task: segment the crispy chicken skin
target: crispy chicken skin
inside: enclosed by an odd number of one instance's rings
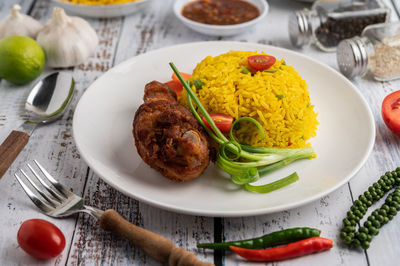
[[[153,81],[147,84],[146,83],[143,100],[145,102],[149,100],[158,99],[164,99],[178,103],[176,101],[177,98],[176,93],[165,84],[161,83],[157,81]]]
[[[209,149],[206,134],[189,110],[177,103],[175,93],[166,85],[153,80],[145,86],[144,102],[136,111],[133,123],[133,133],[137,150],[142,159],[153,168],[159,171],[163,175],[168,178],[175,181],[186,181],[198,177],[207,167],[209,163]]]

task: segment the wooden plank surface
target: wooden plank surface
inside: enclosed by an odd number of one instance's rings
[[[381,160],[381,167],[371,166],[379,155],[375,153],[377,145],[375,145],[375,149],[366,164],[352,180],[348,186],[344,186],[317,202],[309,204],[303,207],[276,214],[257,217],[248,217],[241,219],[236,219],[232,226],[232,219],[227,219],[224,226],[226,238],[233,235],[231,232],[238,231],[250,232],[253,228],[254,234],[236,236],[240,239],[256,236],[279,229],[304,225],[321,229],[323,236],[333,239],[336,244],[330,251],[303,258],[294,259],[273,264],[282,265],[313,265],[317,263],[321,265],[394,265],[396,256],[395,249],[389,248],[389,255],[383,250],[387,247],[388,236],[383,240],[387,243],[378,244],[376,238],[367,253],[360,250],[348,250],[340,240],[338,235],[344,218],[352,203],[353,198],[361,193],[382,173],[394,167],[385,160]],[[288,1],[269,1],[272,7],[268,19],[275,27],[265,27],[265,35],[273,37],[273,45],[295,50],[288,41],[287,23],[288,19]],[[354,81],[358,88],[365,88],[381,94],[370,97],[360,89],[373,111],[377,125],[382,126],[380,119],[380,105],[385,94],[380,88],[382,84],[369,80],[358,79]],[[297,50],[338,70],[335,53],[325,53],[318,50],[313,46]],[[237,256],[232,255],[227,257],[225,261],[226,265],[258,265],[246,262],[240,263]],[[381,257],[376,254],[384,254],[386,264],[380,264]],[[396,222],[392,222],[389,226],[392,233],[396,227]],[[387,129],[384,133],[396,139]],[[393,151],[387,150],[383,159]],[[380,143],[380,147],[386,147],[387,143]],[[377,139],[382,136],[377,132]],[[254,36],[262,36],[261,32]],[[295,10],[300,8],[291,6]],[[399,165],[399,160],[394,161]],[[276,21],[282,21],[281,25]],[[378,171],[383,168],[387,170]],[[373,257],[373,263],[370,262]],[[260,40],[252,40],[258,42]]]
[[[24,166],[25,162],[30,162],[35,159],[42,163],[52,173],[57,173],[56,177],[72,189],[77,195],[82,195],[88,172],[88,167],[80,158],[72,138],[72,120],[74,107],[85,89],[99,76],[110,68],[113,63],[115,49],[118,39],[122,19],[106,20],[97,20],[88,20],[99,35],[100,41],[95,56],[83,64],[73,69],[69,69],[64,71],[72,71],[76,84],[77,92],[69,109],[60,121],[38,128],[34,133],[25,149],[3,179],[1,189],[4,189],[4,194],[8,196],[7,201],[8,205],[3,207],[8,209],[1,212],[6,213],[13,209],[13,216],[7,215],[1,217],[13,226],[6,227],[13,234],[3,234],[1,248],[1,256],[4,260],[4,265],[14,265],[19,264],[23,265],[48,264],[65,265],[68,261],[78,217],[55,220],[40,214],[25,195],[20,187],[12,176],[19,168]],[[67,240],[67,245],[62,254],[55,260],[51,260],[44,263],[33,259],[20,250],[16,242],[16,233],[22,221],[33,218],[43,218],[56,224],[64,233]],[[4,119],[4,127],[1,131],[1,137],[5,137],[9,130],[18,126],[21,122],[21,112],[23,108],[23,103],[30,86],[16,87],[2,80],[0,100]],[[53,5],[51,1],[36,1],[31,10],[31,15],[44,23],[49,19]],[[14,250],[10,256],[10,249]],[[87,220],[92,219],[85,215]],[[45,74],[51,70],[47,70]]]
[[[74,107],[85,89],[99,76],[113,66],[133,56],[156,49],[176,44],[196,41],[219,40],[232,40],[270,44],[291,49],[287,34],[287,17],[290,11],[300,9],[309,5],[288,0],[269,0],[270,11],[266,19],[250,31],[237,36],[221,38],[201,35],[185,27],[172,14],[172,0],[154,1],[144,12],[123,18],[111,19],[87,19],[99,35],[100,43],[95,56],[76,68],[65,70],[73,72],[78,92],[70,108],[61,120],[35,131],[29,143],[0,183],[0,221],[4,225],[0,230],[0,265],[159,265],[124,239],[102,232],[94,219],[86,215],[60,220],[51,219],[39,213],[24,194],[12,175],[27,162],[37,159],[76,193],[83,195],[87,204],[103,209],[114,208],[131,222],[169,238],[178,245],[195,252],[201,259],[227,265],[260,265],[246,262],[231,254],[225,256],[195,249],[195,244],[220,238],[229,240],[249,238],[280,229],[298,226],[310,226],[320,228],[323,236],[334,239],[336,245],[332,250],[311,256],[280,262],[273,265],[395,265],[400,244],[400,229],[396,226],[399,216],[384,227],[367,252],[346,249],[338,237],[342,219],[356,197],[383,173],[399,165],[399,138],[395,136],[385,127],[380,116],[380,105],[384,96],[398,88],[400,81],[386,82],[373,82],[370,77],[353,81],[368,102],[374,115],[377,128],[376,144],[367,162],[351,182],[325,197],[303,207],[274,214],[239,218],[213,218],[184,215],[158,209],[126,197],[105,183],[89,169],[78,153],[72,137],[72,120]],[[32,218],[42,218],[51,221],[61,228],[67,239],[67,247],[57,259],[44,262],[34,260],[20,250],[16,241],[16,232],[23,221]],[[29,86],[17,87],[2,80],[0,87],[0,141],[4,140],[10,131],[18,126],[23,120],[23,101],[29,90]],[[48,20],[53,4],[48,0],[20,1],[24,12],[28,12],[43,23]],[[321,52],[311,46],[300,51],[337,69],[335,55]],[[6,14],[13,3],[3,0],[0,4],[0,19]]]

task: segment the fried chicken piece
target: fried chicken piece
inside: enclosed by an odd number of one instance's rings
[[[146,102],[146,101],[154,99],[165,99],[171,101],[176,102],[177,98],[176,94],[170,87],[165,84],[161,83],[157,81],[153,81],[145,85],[145,88],[143,100]]]
[[[135,113],[135,117],[133,123],[133,133],[137,150],[142,159],[149,165],[160,172],[166,177],[175,181],[187,181],[199,176],[207,167],[209,163],[209,149],[206,134],[202,128],[189,110],[177,103],[175,94],[171,91],[167,85],[154,81],[145,86],[144,102]]]

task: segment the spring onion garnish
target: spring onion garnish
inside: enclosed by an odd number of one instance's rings
[[[299,178],[296,172],[294,172],[294,173],[286,177],[271,183],[263,185],[258,186],[254,186],[249,184],[245,184],[245,189],[249,191],[261,193],[268,193],[272,191],[276,190],[293,183],[299,179]]]
[[[247,67],[241,66],[241,67],[241,73],[243,74],[247,74],[251,72],[246,68]]]
[[[247,117],[241,117],[234,122],[229,133],[230,140],[219,130],[210,116],[188,84],[182,77],[173,63],[169,63],[174,72],[182,84],[186,91],[190,110],[196,119],[214,141],[220,145],[219,151],[216,163],[219,167],[230,175],[232,182],[239,185],[244,185],[244,188],[250,191],[262,193],[267,193],[288,185],[298,180],[298,174],[294,173],[284,178],[266,185],[256,186],[248,184],[257,181],[261,175],[268,173],[299,159],[310,158],[314,157],[314,150],[310,147],[295,149],[286,149],[272,148],[254,147],[238,143],[233,134],[233,129],[238,127],[239,123],[243,122],[252,123],[258,128],[261,138],[264,139],[264,132],[259,122],[253,118]],[[209,129],[202,120],[201,116],[203,116],[210,126],[212,130]],[[195,108],[194,103],[198,109]]]
[[[274,73],[278,71],[275,69],[269,70],[271,69],[266,69],[268,70],[263,70],[263,72],[272,73]]]

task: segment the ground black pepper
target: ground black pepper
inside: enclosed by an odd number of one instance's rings
[[[315,30],[315,36],[323,46],[328,47],[334,47],[338,45],[341,40],[347,39],[356,36],[360,35],[365,27],[372,24],[382,23],[386,21],[386,14],[379,14],[377,15],[365,16],[339,19],[329,18],[323,23]]]

